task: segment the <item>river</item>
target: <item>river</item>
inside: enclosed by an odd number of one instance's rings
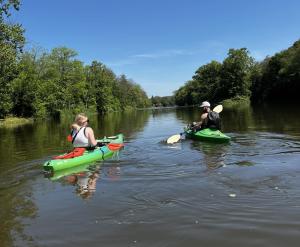
[[[127,113],[116,113],[105,116],[90,115],[90,124],[98,137],[113,135],[120,132],[125,135],[125,148],[111,159],[93,164],[84,172],[54,178],[44,177],[42,164],[53,156],[69,149],[71,145],[65,140],[73,116],[65,117],[59,120],[38,121],[34,123],[12,128],[0,128],[0,240],[1,246],[54,246],[58,247],[75,246],[190,246],[230,247],[237,246],[298,246],[300,239],[300,124],[300,108],[272,106],[274,107],[243,107],[232,109],[225,109],[221,114],[223,132],[233,138],[229,144],[218,144],[188,140],[172,145],[166,145],[165,140],[173,134],[180,133],[185,125],[200,118],[200,108],[187,108],[148,110],[143,110]],[[89,179],[92,189],[87,193],[78,186]]]

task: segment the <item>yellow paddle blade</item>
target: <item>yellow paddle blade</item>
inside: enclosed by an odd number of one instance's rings
[[[218,106],[214,107],[213,111],[218,113],[222,112],[223,108],[223,106],[221,105],[216,105]]]
[[[168,138],[167,141],[168,144],[172,144],[177,142],[181,139],[181,135],[179,134],[175,134],[177,135],[174,135]]]

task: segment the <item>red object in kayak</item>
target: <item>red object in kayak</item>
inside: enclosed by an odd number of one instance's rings
[[[122,143],[110,143],[106,146],[112,151],[116,151],[123,147],[125,145]]]
[[[68,135],[67,137],[67,141],[70,142],[72,142],[72,138],[73,139],[71,135]]]
[[[62,155],[54,157],[53,159],[66,159],[82,156],[86,149],[85,148],[77,147],[72,151],[72,152]]]

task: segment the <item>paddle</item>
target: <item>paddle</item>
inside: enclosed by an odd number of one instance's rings
[[[181,134],[177,134],[172,136],[167,139],[167,143],[170,144],[176,143],[177,142],[181,139],[181,135],[185,133],[179,133]],[[223,108],[223,106],[221,105],[216,105],[218,106],[214,107],[213,111],[217,113],[218,113],[222,112]]]

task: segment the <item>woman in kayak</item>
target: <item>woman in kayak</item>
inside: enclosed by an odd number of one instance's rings
[[[200,107],[202,108],[203,112],[201,116],[201,121],[197,123],[193,123],[193,124],[191,127],[193,131],[198,131],[207,128],[213,129],[220,130],[220,118],[218,113],[210,110],[210,103],[207,101],[203,101]]]
[[[79,113],[75,118],[75,122],[72,125],[72,133],[71,131],[72,139],[72,143],[74,147],[78,147],[91,148],[97,146],[97,142],[95,138],[94,133],[92,128],[88,126],[89,120],[87,116],[83,113]]]

